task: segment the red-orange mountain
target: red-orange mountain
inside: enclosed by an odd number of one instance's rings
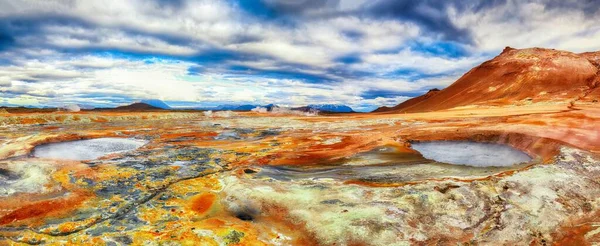
[[[427,93],[417,97],[412,98],[396,106],[392,107],[387,107],[385,106],[377,108],[374,112],[380,112],[395,111],[399,109],[411,107],[420,103],[434,95],[440,92],[440,90],[436,88],[428,91]]]
[[[579,100],[596,102],[600,96],[600,89],[595,88],[600,84],[600,52],[591,52],[578,54],[566,51],[539,48],[517,49],[507,47],[500,55],[472,69],[447,88],[440,91],[430,91],[426,94],[406,101],[394,107],[381,107],[374,112],[382,112],[396,113],[405,112],[426,112],[473,105],[486,106],[497,106],[544,102],[560,102],[567,103]]]

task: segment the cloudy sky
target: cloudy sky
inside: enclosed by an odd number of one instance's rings
[[[221,104],[263,104],[272,103],[289,106],[312,104],[346,104],[359,111],[368,111],[383,105],[391,106],[435,88],[446,87],[471,68],[496,55],[506,46],[521,48],[538,46],[579,52],[600,50],[600,2],[593,0],[512,1],[508,0],[464,1],[460,0],[431,1],[387,0],[112,0],[0,0],[0,105],[58,106],[75,103],[98,106],[116,106],[143,99],[161,99],[174,106],[213,106]]]

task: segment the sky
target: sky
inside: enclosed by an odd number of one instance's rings
[[[392,106],[424,93],[430,89],[447,87],[468,70],[497,55],[507,46],[517,48],[540,47],[582,52],[600,50],[600,2],[593,0],[572,0],[522,1],[500,0],[473,1],[457,0],[421,1],[393,0],[129,0],[0,0],[0,106],[58,106],[76,104],[104,107],[118,106],[145,99],[160,99],[175,107],[211,107],[223,104],[276,104],[284,106],[301,106],[311,104],[345,104],[358,111],[369,111],[381,106]]]

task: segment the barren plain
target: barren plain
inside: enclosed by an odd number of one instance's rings
[[[3,113],[0,131],[0,175],[3,186],[0,209],[0,234],[4,244],[159,244],[171,242],[192,245],[259,245],[268,244],[377,245],[481,243],[532,244],[588,243],[600,241],[598,214],[600,203],[600,165],[596,154],[600,149],[598,127],[600,112],[592,102],[575,105],[561,104],[536,104],[520,106],[463,108],[427,113],[399,114],[355,114],[309,117],[252,113],[235,113],[222,118],[191,112],[155,112]],[[424,158],[410,147],[412,142],[442,140],[505,144],[532,156],[531,162],[507,167],[472,167],[439,163]],[[107,137],[142,140],[147,143],[135,150],[110,154],[97,159],[81,161],[36,157],[34,147],[50,143]]]

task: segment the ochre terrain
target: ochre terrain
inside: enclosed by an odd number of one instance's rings
[[[425,94],[410,99],[400,104],[393,107],[389,107],[383,106],[378,108],[374,111],[372,112],[392,112],[401,111],[406,108],[410,108],[416,105],[421,103],[427,99],[435,95],[441,91],[438,89],[431,89]]]
[[[393,115],[364,115],[316,117],[276,116],[246,113],[227,118],[211,118],[199,113],[131,113],[126,117],[121,113],[104,113],[105,122],[9,125],[2,128],[1,168],[12,171],[11,166],[32,165],[44,167],[50,177],[42,190],[31,193],[19,193],[4,197],[0,210],[0,226],[6,242],[45,242],[49,243],[80,242],[90,244],[126,239],[137,245],[157,241],[205,242],[211,244],[333,244],[383,244],[398,240],[410,243],[459,242],[480,242],[531,243],[594,240],[600,192],[595,156],[600,149],[600,137],[596,129],[599,123],[600,113],[591,102],[574,108],[559,105],[535,106],[515,106],[491,109],[460,109],[429,113]],[[434,175],[405,180],[396,178],[355,178],[273,180],[256,174],[264,167],[276,165],[317,166],[343,165],[347,158],[384,146],[393,146],[398,153],[411,153],[410,140],[465,140],[506,143],[537,157],[537,164],[505,170],[490,170],[490,174]],[[150,143],[129,156],[116,155],[93,161],[61,161],[27,157],[32,147],[44,143],[107,136],[132,137],[149,139]],[[81,119],[100,117],[94,113],[61,113],[66,120],[77,116]],[[46,115],[35,113],[18,117],[42,118]],[[396,165],[411,165],[399,158]],[[574,222],[588,226],[572,227]],[[178,161],[191,164],[172,165]],[[548,225],[539,228],[540,220]],[[122,184],[114,189],[112,183]]]

